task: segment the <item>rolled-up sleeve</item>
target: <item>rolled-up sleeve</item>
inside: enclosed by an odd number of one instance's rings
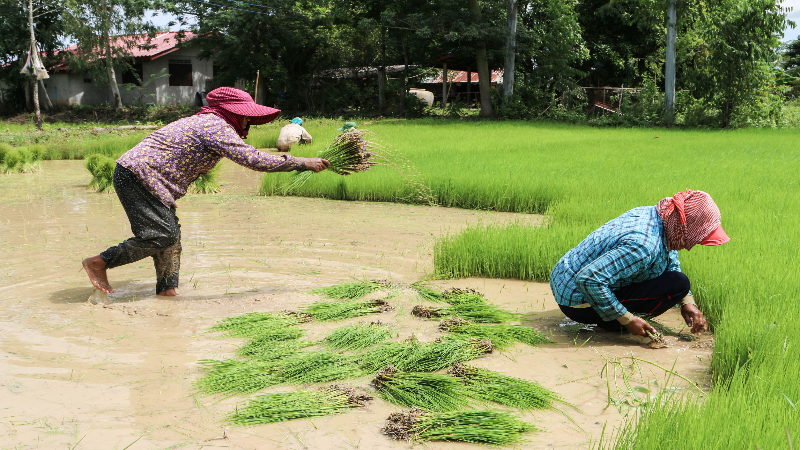
[[[603,320],[612,321],[624,315],[628,311],[619,301],[613,293],[610,287],[618,280],[629,277],[641,271],[646,265],[650,252],[640,243],[633,241],[629,241],[601,255],[593,261],[582,268],[576,275],[575,283],[578,290],[592,307],[596,310]]]
[[[257,171],[266,172],[287,172],[295,170],[303,170],[301,159],[288,155],[273,155],[261,152],[241,139],[229,125],[216,126],[203,130],[200,136],[207,150],[212,151],[241,165]]]

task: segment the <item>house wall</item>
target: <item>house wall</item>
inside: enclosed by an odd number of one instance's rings
[[[127,89],[120,88],[120,93],[123,104],[128,105],[138,102],[150,104],[154,103],[168,105],[193,103],[197,91],[206,91],[206,85],[213,75],[213,59],[208,60],[200,59],[196,48],[184,48],[168,54],[154,60],[142,62],[144,86]],[[113,96],[109,86],[98,87],[94,79],[89,83],[83,81],[91,76],[78,73],[56,73],[44,82],[51,102],[63,105],[104,104],[114,105]],[[170,60],[189,61],[192,65],[192,86],[169,86],[169,75],[155,78],[162,70],[168,75]],[[115,72],[118,84],[122,82],[122,71],[116,68]],[[44,107],[44,99],[40,102]]]

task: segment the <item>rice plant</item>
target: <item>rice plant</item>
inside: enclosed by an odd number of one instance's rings
[[[376,300],[355,300],[323,301],[314,303],[307,307],[303,312],[312,316],[315,320],[324,321],[340,320],[355,317],[371,314],[375,314],[390,311],[392,308],[385,300],[380,299]]]
[[[524,434],[537,430],[534,426],[522,421],[509,413],[482,410],[472,411],[431,412],[415,409],[408,411],[391,414],[381,431],[388,436],[396,440],[423,441],[453,441],[495,445],[507,445],[520,442]]]
[[[410,285],[409,287],[416,292],[420,299],[432,302],[441,302],[444,298],[443,294],[436,290],[422,284],[422,282],[417,282]]]
[[[116,165],[116,159],[100,154],[95,154],[90,156],[86,159],[85,166],[92,176],[88,188],[102,193],[105,192],[114,193],[113,179],[113,175]]]
[[[255,398],[244,407],[227,416],[228,421],[237,425],[254,425],[281,422],[295,419],[325,416],[340,413],[352,408],[364,406],[370,401],[372,397],[349,388],[335,385],[315,391],[298,391],[283,393],[266,394]]]
[[[518,342],[533,346],[544,343],[551,342],[541,333],[532,327],[517,325],[482,323],[473,323],[464,320],[459,317],[443,321],[439,325],[439,330],[447,332],[482,339],[487,339],[491,341],[495,348],[501,350],[505,349]]]
[[[397,369],[409,372],[433,372],[450,366],[456,363],[472,360],[492,352],[493,348],[491,341],[475,339],[451,338],[441,340],[418,346],[408,357],[394,364]]]
[[[198,363],[210,370],[195,382],[194,386],[200,391],[207,394],[228,393],[252,393],[267,387],[281,384],[284,380],[278,373],[278,367],[274,361],[244,360],[202,360]]]
[[[275,339],[277,335],[260,335],[250,340],[238,350],[238,354],[243,356],[255,358],[261,360],[272,360],[286,357],[297,353],[302,349],[309,346],[314,345],[314,342],[296,339],[284,340]]]
[[[425,318],[452,317],[461,317],[475,322],[486,323],[501,323],[517,319],[520,315],[509,312],[490,304],[476,301],[465,301],[456,303],[448,307],[430,307],[419,305],[415,305],[412,309],[412,314],[418,317]]]
[[[448,374],[458,377],[468,389],[471,396],[477,399],[494,402],[522,410],[528,410],[548,408],[552,407],[554,401],[558,401],[557,395],[534,382],[507,376],[485,369],[476,368],[459,363],[454,365],[448,370]]]
[[[254,313],[248,313],[238,316],[227,318],[212,327],[210,331],[227,331],[226,335],[234,337],[253,337],[263,335],[275,335],[277,340],[293,339],[302,335],[302,330],[287,328],[295,324],[305,322],[310,319],[306,316],[299,316],[295,313],[286,312],[277,314],[273,313],[256,312]],[[283,339],[277,338],[282,335],[287,337]]]
[[[402,342],[385,342],[367,350],[357,356],[358,364],[364,371],[373,373],[390,365],[395,366],[404,366],[404,362],[412,359],[422,346],[419,342],[413,339]]]
[[[214,194],[220,192],[221,188],[217,180],[219,176],[221,164],[218,164],[207,173],[199,175],[189,186],[189,192],[197,194]]]
[[[351,350],[360,350],[380,343],[391,337],[392,331],[390,327],[379,322],[375,322],[367,324],[362,323],[338,328],[328,335],[324,340],[325,345],[334,349]]]
[[[43,151],[42,147],[37,145],[26,147],[12,147],[6,144],[0,143],[0,173],[29,173],[36,172],[41,169],[41,162],[43,155]]]
[[[388,282],[380,280],[368,281],[335,285],[312,290],[310,293],[321,294],[328,298],[335,299],[358,299],[371,293],[386,289],[391,286]]]
[[[462,408],[469,404],[470,398],[469,393],[463,384],[453,377],[443,375],[427,373],[414,373],[400,372],[392,366],[388,366],[387,368],[378,372],[372,383],[382,398],[389,402],[408,407],[417,407],[432,411],[450,411]]]
[[[365,374],[360,368],[353,357],[336,353],[321,351],[317,352],[302,352],[290,355],[280,360],[277,370],[280,377],[288,383],[299,384],[325,382],[358,377]]]

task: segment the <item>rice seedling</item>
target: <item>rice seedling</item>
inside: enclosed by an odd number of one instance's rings
[[[211,328],[211,331],[227,331],[226,336],[237,337],[254,337],[258,336],[271,335],[275,336],[273,340],[280,340],[293,339],[302,335],[302,330],[288,328],[290,326],[310,320],[307,316],[301,316],[296,313],[286,312],[278,314],[270,313],[249,313],[225,319]]]
[[[257,336],[238,349],[238,354],[243,356],[255,358],[261,360],[272,360],[286,357],[297,353],[303,348],[314,345],[314,342],[300,340],[295,337],[287,340],[277,339],[275,335],[267,334]]]
[[[534,328],[520,325],[477,323],[473,323],[464,320],[459,317],[443,321],[439,325],[439,330],[452,333],[482,339],[487,339],[491,341],[495,348],[502,350],[507,348],[515,343],[520,342],[532,346],[550,342],[544,335]]]
[[[15,147],[0,143],[0,173],[10,174],[11,173],[32,173],[41,169],[41,162],[43,154],[43,149],[41,146]]]
[[[227,420],[233,424],[245,426],[281,422],[296,419],[326,416],[343,412],[349,409],[364,406],[373,398],[363,393],[359,393],[350,388],[334,385],[314,391],[299,391],[261,395],[252,400],[244,408],[237,408],[235,412],[227,416]]]
[[[408,286],[413,290],[414,290],[421,299],[432,302],[440,302],[444,300],[444,295],[438,291],[422,284],[422,282],[417,282]]]
[[[554,402],[559,400],[557,395],[534,382],[507,376],[488,370],[473,367],[459,363],[454,365],[448,370],[449,374],[461,380],[468,389],[470,395],[474,398],[497,403],[522,410],[530,410],[548,408],[552,407]]]
[[[390,283],[382,280],[367,281],[354,283],[348,283],[324,287],[312,290],[311,293],[320,294],[332,299],[349,299],[356,300],[374,292],[390,288]]]
[[[221,166],[218,164],[207,173],[199,175],[189,186],[189,192],[197,194],[214,194],[220,192],[221,188],[217,180],[219,176]]]
[[[379,147],[375,142],[365,139],[365,130],[355,130],[339,134],[317,157],[329,160],[330,166],[326,169],[340,175],[347,175],[358,172],[368,171],[375,163],[371,161],[373,155],[370,150]],[[307,182],[314,172],[308,171],[296,173],[281,189],[282,195],[287,195]]]
[[[447,338],[419,346],[406,358],[393,365],[400,370],[411,372],[433,372],[450,366],[456,363],[472,360],[480,357],[493,351],[492,341],[476,339]]]
[[[494,445],[507,445],[516,443],[522,440],[523,435],[536,430],[534,426],[522,421],[508,413],[482,410],[472,411],[430,412],[414,409],[409,411],[391,414],[381,431],[394,440],[423,441],[455,441]]]
[[[232,360],[202,360],[198,363],[210,370],[195,382],[194,386],[200,391],[207,394],[228,393],[252,393],[267,387],[283,383],[283,378],[277,374],[277,366],[274,361],[244,360]]]
[[[495,306],[481,302],[475,301],[466,301],[453,304],[448,307],[429,307],[417,305],[412,308],[412,315],[423,318],[454,317],[461,317],[475,322],[486,323],[501,323],[517,319],[520,315],[509,312]]]
[[[315,320],[324,321],[340,320],[355,317],[371,314],[375,314],[389,311],[393,308],[382,298],[377,300],[355,300],[323,301],[314,303],[307,307],[303,312],[312,316]]]
[[[400,372],[392,366],[388,367],[378,372],[372,383],[382,398],[389,402],[408,407],[417,407],[432,411],[450,411],[462,408],[469,404],[470,398],[465,386],[456,379],[445,375],[426,373],[416,373]]]
[[[403,342],[385,342],[358,355],[357,360],[359,365],[364,371],[373,373],[390,365],[395,366],[401,366],[406,361],[410,360],[415,353],[419,351],[421,344],[413,338]]]
[[[351,350],[359,350],[379,344],[389,338],[393,333],[390,327],[379,322],[375,322],[367,324],[363,323],[338,328],[328,335],[324,340],[325,345],[334,349]]]
[[[324,382],[358,377],[365,374],[359,367],[354,357],[335,353],[321,351],[319,352],[301,352],[285,357],[279,362],[278,373],[280,377],[288,383],[297,384]]]
[[[116,159],[99,154],[95,154],[90,156],[86,159],[85,166],[92,176],[88,188],[101,193],[105,192],[114,193],[113,179],[113,175],[116,165]]]

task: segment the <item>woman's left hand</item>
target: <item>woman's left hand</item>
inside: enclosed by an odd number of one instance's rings
[[[693,304],[687,304],[682,306],[681,313],[687,325],[691,327],[691,332],[694,334],[699,334],[707,329],[707,322],[699,308]]]

